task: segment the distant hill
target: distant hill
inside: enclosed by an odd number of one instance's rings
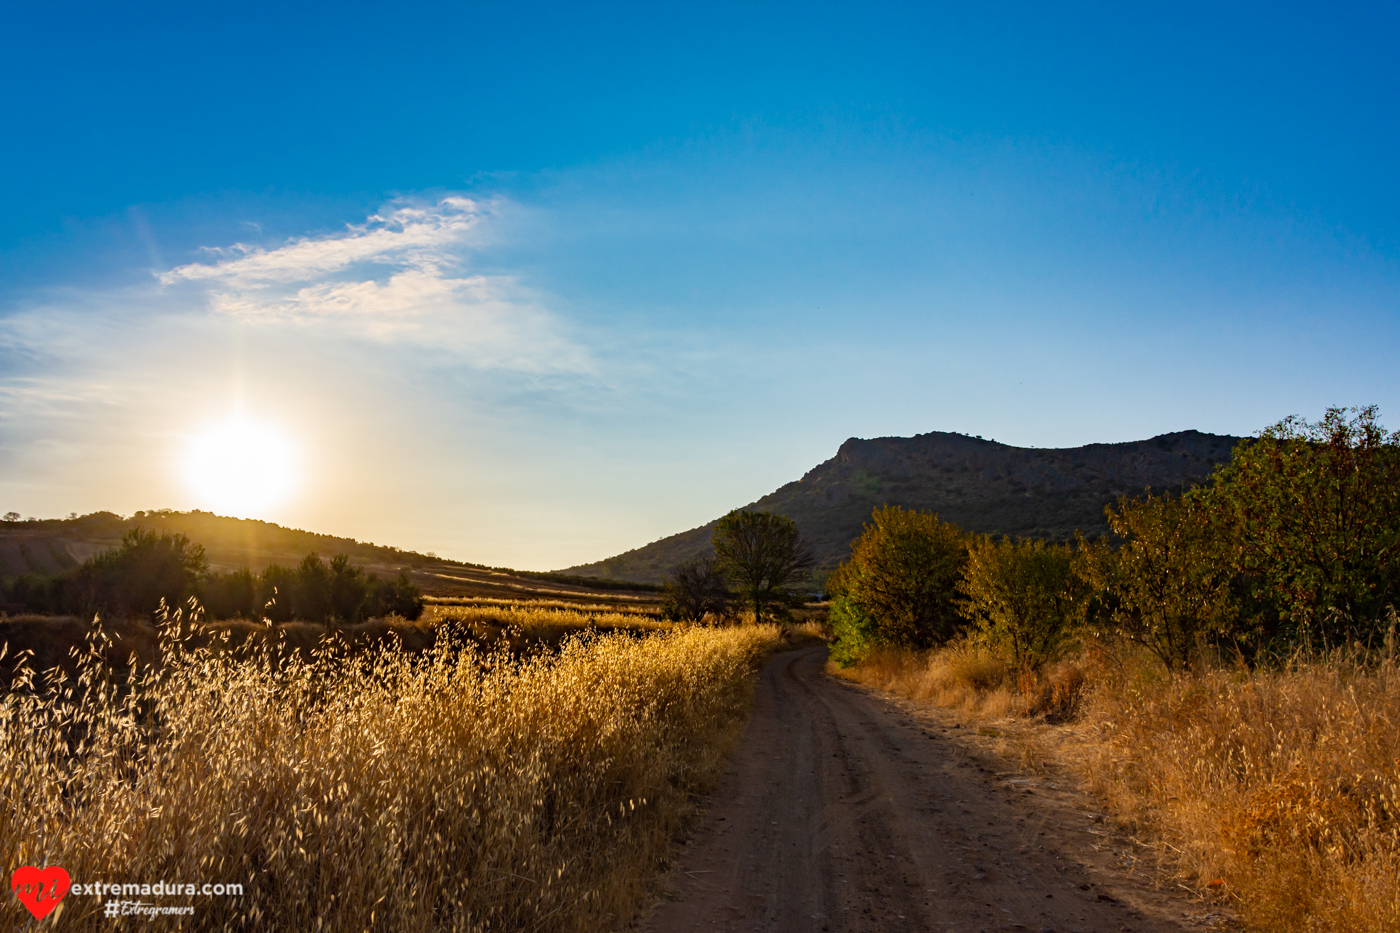
[[[488,596],[505,598],[614,599],[646,598],[641,588],[622,581],[570,579],[565,575],[486,567],[349,539],[287,528],[268,522],[218,516],[208,512],[157,510],[124,517],[104,511],[73,519],[0,522],[0,577],[12,577],[30,573],[57,574],[119,544],[124,534],[136,528],[183,534],[204,547],[212,569],[223,571],[245,568],[260,571],[274,563],[291,567],[307,554],[315,551],[325,558],[341,553],[383,578],[404,572],[429,596]]]
[[[745,508],[773,511],[792,518],[817,555],[819,566],[830,569],[849,555],[849,544],[860,534],[874,507],[887,504],[938,512],[943,519],[980,533],[1068,540],[1077,529],[1092,537],[1108,532],[1103,508],[1123,494],[1140,495],[1146,487],[1168,491],[1199,484],[1224,462],[1242,438],[1185,431],[1133,442],[1055,449],[1019,448],[960,434],[936,432],[906,438],[848,439],[831,459]],[[716,521],[599,562],[569,568],[565,573],[659,583],[677,562],[712,552],[710,541]]]

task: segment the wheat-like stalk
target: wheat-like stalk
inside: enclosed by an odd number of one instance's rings
[[[149,929],[424,930],[604,930],[628,924],[695,794],[710,783],[743,719],[755,666],[779,638],[773,626],[566,637],[556,651],[524,657],[481,653],[453,622],[443,622],[436,648],[419,655],[389,645],[353,656],[326,650],[309,659],[267,643],[236,651],[187,647],[166,631],[160,667],[137,667],[128,681],[114,681],[99,656],[106,647],[97,626],[76,675],[24,673],[0,700],[0,850],[5,865],[62,865],[77,882],[241,882],[244,896],[197,898],[194,918],[154,918]],[[94,929],[105,924],[97,897],[70,896],[48,922],[56,929]],[[18,929],[27,918],[17,899],[6,898],[0,920]],[[510,617],[544,625],[547,613],[520,607]],[[554,625],[577,628],[573,613]]]

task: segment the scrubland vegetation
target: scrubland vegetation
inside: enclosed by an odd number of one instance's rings
[[[1191,890],[1231,900],[1252,929],[1275,931],[1394,931],[1400,928],[1400,698],[1395,607],[1400,597],[1400,438],[1378,427],[1375,409],[1331,410],[1319,424],[1287,419],[1240,446],[1207,487],[1122,501],[1108,510],[1112,538],[1069,542],[1016,541],[967,535],[931,515],[878,509],[849,559],[830,579],[835,669],[870,685],[983,718],[1030,717],[1061,726],[1037,732],[1038,751],[1078,770],[1122,820],[1152,840],[1166,868]]]
[[[135,529],[125,535],[120,546],[100,554],[78,566],[55,576],[31,574],[4,581],[0,588],[2,601],[25,612],[90,616],[95,613],[150,617],[163,606],[180,606],[194,596],[211,618],[252,620],[359,623],[365,619],[393,614],[412,620],[423,610],[422,593],[403,575],[385,581],[353,564],[347,555],[336,555],[328,562],[311,552],[293,569],[272,564],[260,573],[245,569],[221,573],[210,570],[203,548],[182,535]]]
[[[673,569],[663,589],[666,596],[662,609],[664,617],[680,621],[742,618],[746,611],[749,619],[758,622],[793,622],[793,610],[805,605],[808,596],[799,590],[802,584],[807,584],[815,561],[792,519],[771,512],[733,510],[718,521],[711,540],[716,555],[687,561]]]
[[[122,681],[100,659],[112,649],[99,625],[84,646],[76,676],[21,667],[21,678],[0,700],[0,852],[5,864],[61,865],[79,882],[236,881],[246,885],[242,898],[200,898],[188,929],[599,930],[623,927],[642,904],[648,879],[691,810],[693,795],[707,789],[746,713],[751,672],[781,637],[776,626],[698,627],[564,638],[555,650],[519,655],[480,652],[464,630],[476,613],[500,615],[500,609],[452,607],[436,627],[436,646],[418,655],[387,644],[349,658],[326,650],[308,659],[261,641],[240,652],[188,646],[167,623],[158,666],[138,666]],[[61,903],[55,929],[100,926],[99,898],[70,896]],[[0,908],[16,927],[27,918],[16,899]],[[512,618],[545,625],[548,613],[521,608]]]

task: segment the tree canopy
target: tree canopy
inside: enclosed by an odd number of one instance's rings
[[[1272,602],[1295,638],[1307,639],[1313,632],[1330,644],[1375,636],[1387,608],[1400,600],[1400,432],[1386,432],[1378,423],[1376,406],[1350,409],[1331,408],[1317,424],[1293,416],[1265,429],[1257,440],[1242,446],[1217,476],[1210,494],[1224,519],[1230,522],[1235,546],[1235,569],[1248,580],[1256,597]]]
[[[802,541],[796,525],[792,520],[774,513],[734,510],[719,520],[712,538],[718,567],[736,584],[739,594],[753,612],[755,621],[784,617],[796,596],[792,589],[797,582],[804,580],[814,564],[812,553]]]
[[[828,578],[827,587],[834,598],[847,600],[860,608],[851,618],[866,618],[875,628],[868,634],[873,642],[926,648],[949,639],[960,625],[953,600],[967,555],[966,536],[957,526],[941,521],[936,514],[888,506],[875,510],[861,537],[853,543],[851,557]]]
[[[1018,667],[1030,671],[1052,659],[1071,631],[1077,611],[1076,601],[1083,587],[1076,585],[1073,550],[1065,545],[1035,540],[995,540],[984,536],[969,540],[968,563],[956,589],[965,598],[958,603],[959,611],[977,626],[981,640],[999,651]]]

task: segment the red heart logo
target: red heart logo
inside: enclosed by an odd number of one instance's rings
[[[41,920],[55,909],[71,887],[71,878],[64,868],[54,866],[41,870],[32,866],[22,866],[14,871],[12,878],[12,887],[15,893],[35,918]]]

